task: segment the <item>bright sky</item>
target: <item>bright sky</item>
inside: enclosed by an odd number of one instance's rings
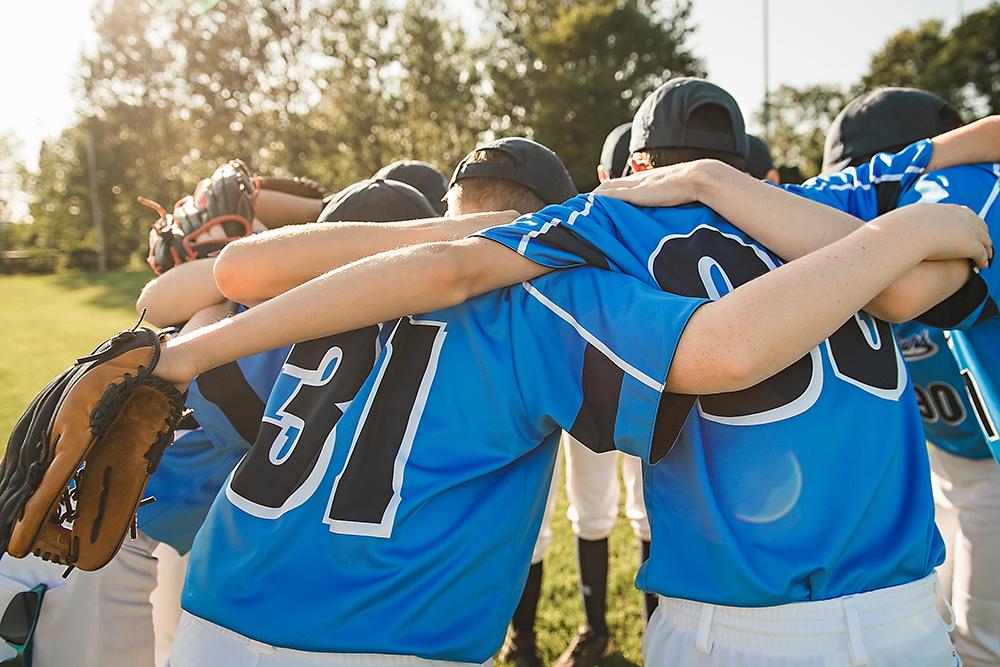
[[[95,0],[0,0],[0,86],[6,102],[0,110],[0,132],[12,132],[21,143],[21,156],[34,166],[39,144],[45,138],[55,135],[72,121],[74,106],[72,96],[74,67],[80,51],[92,45],[95,39],[89,15]],[[929,18],[940,18],[953,25],[962,11],[973,11],[989,4],[989,0],[841,0],[837,3],[795,0],[770,0],[771,87],[784,83],[799,85],[815,82],[851,82],[863,72],[871,54],[878,49],[888,35]],[[759,107],[763,96],[762,0],[695,0],[694,18],[699,27],[692,42],[696,53],[704,59],[711,78],[734,94],[749,117]],[[447,0],[473,35],[478,19],[468,8],[471,0]]]

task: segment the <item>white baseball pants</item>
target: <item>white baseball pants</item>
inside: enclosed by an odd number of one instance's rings
[[[743,608],[714,605],[660,596],[659,604],[646,629],[643,642],[645,664],[649,667],[815,667],[953,667],[961,664],[948,636],[948,627],[942,620],[936,603],[938,584],[933,574],[923,579],[896,587],[824,601],[798,603],[766,608]]]
[[[42,583],[47,585],[33,642],[33,667],[154,667],[154,646],[157,641],[168,641],[177,624],[177,614],[170,611],[170,605],[153,607],[149,595],[158,585],[157,559],[152,553],[159,543],[140,532],[136,540],[126,538],[121,550],[107,566],[95,572],[75,570],[65,579],[61,577],[66,568],[31,556],[21,559],[5,556],[0,562],[0,614],[14,595]],[[176,599],[179,607],[180,586],[184,580],[175,578],[160,582],[159,591],[161,599]],[[9,649],[1,641],[0,651]]]
[[[1000,530],[1000,468],[993,459],[972,460],[956,456],[931,445],[930,452],[932,484],[936,508],[936,522],[946,544],[946,561],[939,570],[942,586],[954,609],[956,624],[952,639],[966,667],[980,667],[1000,665]]]
[[[413,656],[366,654],[332,654],[300,651],[272,646],[251,639],[183,611],[168,663],[166,667],[218,667],[222,665],[236,665],[244,667],[471,667],[474,663],[463,663],[427,660]],[[481,664],[485,666],[492,665],[492,659]]]

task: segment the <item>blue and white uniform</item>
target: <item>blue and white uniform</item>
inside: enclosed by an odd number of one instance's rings
[[[214,369],[197,378],[191,385],[186,403],[192,414],[186,429],[179,430],[172,445],[166,449],[157,470],[150,480],[146,494],[155,497],[157,501],[141,508],[138,514],[138,528],[154,539],[168,544],[181,554],[188,552],[209,508],[228,477],[255,438],[266,400],[290,349],[286,347],[245,358]]]
[[[647,459],[643,480],[652,536],[651,555],[636,577],[638,587],[664,596],[728,607],[766,607],[832,599],[923,581],[944,558],[944,548],[936,529],[923,431],[905,365],[888,324],[859,313],[812,351],[784,371],[747,390],[700,397],[672,450],[662,440]],[[693,205],[671,209],[635,207],[619,200],[583,194],[561,206],[552,206],[481,234],[542,265],[559,268],[585,264],[628,274],[677,295],[714,299],[782,264],[781,260],[707,208]],[[933,650],[950,656],[951,649],[934,616],[937,633]],[[933,612],[933,598],[921,608],[925,625]],[[816,651],[814,635],[802,651]],[[647,650],[647,661],[663,657]]]
[[[483,663],[498,649],[523,585],[543,512],[561,429],[600,452],[618,448],[648,457],[658,410],[673,407],[674,397],[660,398],[674,350],[689,317],[706,300],[667,294],[628,277],[590,269],[557,273],[471,300],[461,306],[294,345],[267,404],[258,439],[213,506],[195,542],[182,605],[187,613],[170,658],[180,664],[207,664],[216,654],[213,642],[243,638],[225,650],[250,651],[262,641],[279,664],[294,664],[304,650],[314,665],[321,654],[379,655],[366,664],[397,664],[384,654],[462,663]]]
[[[936,509],[936,520],[947,547],[947,560],[938,570],[946,594],[954,606],[956,626],[954,641],[964,660],[971,664],[1000,664],[1000,581],[992,574],[1000,555],[1000,474],[1000,437],[1000,321],[995,300],[988,298],[974,320],[963,322],[963,328],[948,331],[920,322],[908,322],[895,328],[909,367],[931,449],[931,473]],[[866,193],[861,186],[838,190],[841,205],[849,192],[862,204],[847,209],[866,220],[893,208],[921,202],[962,204],[978,214],[987,224],[995,246],[1000,244],[1000,164],[983,164],[954,167],[924,174],[918,173],[930,156],[922,141],[894,156],[882,155],[860,169],[863,176],[852,178],[846,174],[816,179],[790,189],[809,198],[829,200],[833,187],[864,183],[867,174],[879,171],[871,181],[883,174],[906,174],[898,180],[884,179]],[[1000,271],[992,267],[980,271],[978,277],[993,296],[1000,288]],[[968,299],[977,299],[974,280],[967,285]],[[909,166],[905,163],[910,156],[916,157]]]

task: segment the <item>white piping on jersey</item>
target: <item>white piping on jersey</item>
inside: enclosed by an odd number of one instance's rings
[[[630,364],[613,352],[604,342],[600,340],[579,323],[572,315],[553,302],[528,282],[523,282],[522,286],[528,293],[560,318],[572,326],[582,338],[592,345],[624,372],[645,385],[658,392],[663,392],[665,388],[664,384],[655,380]]]
[[[996,179],[991,192],[984,205],[977,215],[981,218],[984,219],[996,200],[1000,191],[1000,164],[993,164],[993,171]]]
[[[856,171],[852,170],[852,182],[840,184],[833,184],[825,181],[815,189],[819,190],[828,189],[837,191],[858,189],[865,190],[871,189],[874,186],[886,182],[900,181],[907,174],[922,174],[925,170],[920,167],[909,166],[905,168],[904,173],[895,173],[885,174],[872,180],[867,183],[861,183],[857,178]]]
[[[542,235],[562,222],[559,218],[553,218],[542,225],[539,229],[530,231],[522,237],[517,249],[517,253],[524,256],[528,244],[532,238]],[[586,202],[584,208],[580,211],[574,210],[565,221],[565,225],[572,226],[578,216],[588,216],[593,203],[594,194],[590,193],[585,196]]]

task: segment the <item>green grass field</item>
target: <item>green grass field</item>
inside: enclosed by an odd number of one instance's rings
[[[5,445],[14,422],[37,391],[74,359],[117,331],[131,326],[135,322],[134,299],[150,275],[148,271],[120,271],[102,275],[81,273],[46,276],[0,276],[0,442]],[[553,662],[571,639],[583,618],[579,594],[573,537],[567,520],[565,491],[561,490],[554,520],[555,537],[545,559],[545,578],[537,625],[540,649],[547,664]],[[640,594],[632,587],[637,558],[637,545],[627,523],[622,517],[611,538],[611,569],[609,585],[609,625],[620,652],[602,664],[620,666],[641,664],[642,607]]]

